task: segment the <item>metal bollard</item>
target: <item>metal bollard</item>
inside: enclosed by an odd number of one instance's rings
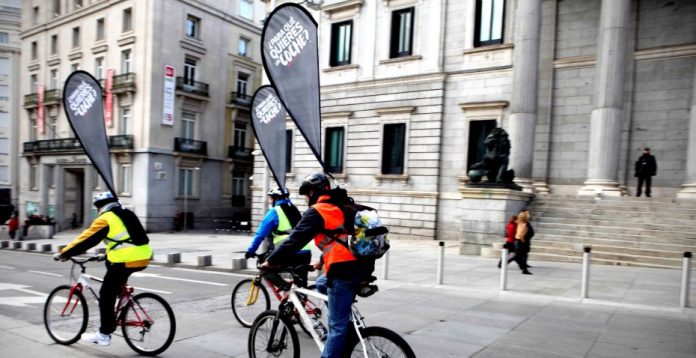
[[[508,252],[507,248],[502,248],[501,251],[501,275],[500,290],[502,291],[506,291],[507,289],[507,260]]]
[[[691,261],[692,253],[687,251],[683,255],[682,273],[681,282],[680,307],[689,307],[690,275],[691,277]]]
[[[387,280],[388,278],[388,271],[389,255],[389,251],[386,251],[383,256],[382,259],[383,263],[382,272],[382,279]]]
[[[590,246],[584,246],[583,261],[582,275],[581,290],[581,298],[589,298],[589,288],[590,270],[591,248]]]
[[[441,285],[443,284],[444,268],[444,255],[445,251],[444,242],[440,240],[439,245],[438,265],[437,270],[437,284]]]

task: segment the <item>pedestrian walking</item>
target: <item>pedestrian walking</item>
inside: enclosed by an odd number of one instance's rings
[[[531,214],[527,211],[522,211],[518,216],[516,233],[515,238],[515,255],[514,259],[517,263],[523,274],[531,275],[532,273],[528,271],[529,267],[527,263],[529,253],[531,245],[531,240],[534,235],[534,230],[532,226],[529,222],[531,219]]]
[[[507,262],[509,263],[514,260],[515,252],[515,238],[517,227],[517,221],[518,217],[516,215],[512,215],[509,220],[506,226],[505,237],[505,242],[503,248],[508,250]],[[497,267],[501,269],[501,260],[499,260]]]
[[[11,215],[11,216],[5,223],[8,227],[8,231],[10,238],[10,240],[14,240],[16,235],[16,233],[19,228],[19,221],[16,212]]]
[[[651,184],[652,176],[656,176],[657,166],[655,157],[650,154],[650,148],[644,147],[642,156],[635,162],[635,172],[634,176],[638,178],[636,194],[637,197],[641,197],[643,184],[645,184],[645,191],[646,197],[651,197]]]

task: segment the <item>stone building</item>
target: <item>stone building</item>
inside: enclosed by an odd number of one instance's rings
[[[261,68],[258,47],[264,6],[257,0],[172,1],[149,0],[22,0],[21,64],[18,68],[23,109],[18,117],[21,179],[19,205],[22,216],[34,213],[56,218],[58,229],[67,228],[74,213],[81,223],[89,223],[95,214],[91,201],[94,192],[106,190],[71,131],[62,107],[61,94],[65,78],[79,68],[91,73],[107,87],[105,119],[111,153],[115,188],[122,202],[133,209],[149,231],[170,230],[177,212],[191,212],[187,222],[201,228],[223,225],[217,221],[249,210],[251,203],[248,178],[251,174],[249,107],[248,95],[261,83]],[[165,91],[165,79],[174,83],[174,91]]]
[[[655,196],[687,198],[695,195],[696,174],[696,1],[616,0],[561,1],[553,0],[468,0],[456,1],[388,0],[381,1],[345,0],[324,2],[313,13],[319,25],[323,157],[335,176],[358,201],[377,206],[395,238],[461,240],[463,253],[473,253],[501,237],[506,218],[542,194],[618,196],[634,194],[633,165],[644,146],[651,147],[660,167],[653,183]],[[510,165],[524,191],[489,191],[467,187],[467,168],[481,158],[483,137],[496,126],[508,131],[512,145]],[[320,169],[300,134],[288,121],[291,137],[288,188],[296,190],[305,175]],[[254,163],[255,219],[260,217],[262,164],[260,158]]]

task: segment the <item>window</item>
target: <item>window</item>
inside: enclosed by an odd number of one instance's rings
[[[31,93],[37,93],[38,91],[38,85],[37,74],[32,74],[30,77],[30,89]]]
[[[405,123],[397,123],[395,124],[385,124],[384,127],[383,143],[382,164],[382,174],[403,174],[404,170],[405,133]]]
[[[248,56],[248,52],[250,41],[250,40],[243,37],[240,37],[239,42],[239,46],[238,51],[240,56]]]
[[[56,55],[58,52],[58,36],[57,34],[51,36],[50,49],[50,54],[52,55]]]
[[[55,166],[51,165],[47,165],[49,166],[46,166],[47,170],[47,179],[49,188],[55,188]]]
[[[253,1],[251,0],[240,0],[240,16],[250,20],[253,20]]]
[[[186,25],[185,34],[187,37],[196,38],[200,38],[200,19],[196,17],[189,15],[188,14],[186,21]]]
[[[10,127],[9,114],[9,113],[4,111],[0,111],[0,128],[5,128]]]
[[[502,43],[503,38],[504,8],[504,0],[477,0],[476,5],[475,35],[474,46],[476,47]]]
[[[36,141],[37,139],[38,130],[37,119],[34,118],[30,120],[30,141]]]
[[[58,130],[57,125],[57,119],[55,116],[51,116],[48,120],[48,139],[56,139],[58,138],[57,133]]]
[[[197,63],[196,60],[190,58],[186,58],[185,60],[184,69],[184,83],[186,84],[193,85],[195,81],[196,67]]]
[[[0,138],[0,154],[9,154],[10,148],[10,146],[9,139],[5,138]]]
[[[55,17],[60,15],[61,11],[61,1],[63,0],[53,0],[53,16]]]
[[[105,19],[103,18],[99,18],[101,19],[97,19],[96,26],[96,35],[95,40],[98,41],[103,40],[105,37]]]
[[[58,69],[51,69],[50,72],[50,76],[49,89],[58,89],[59,87],[59,80]]]
[[[104,58],[102,57],[97,57],[95,60],[95,72],[94,74],[97,80],[100,80],[104,78]]]
[[[83,5],[83,0],[74,0],[74,9],[78,9],[82,7]]]
[[[0,32],[0,43],[9,43],[9,34],[6,32]]]
[[[324,156],[329,172],[334,173],[343,173],[343,162],[344,140],[344,127],[333,127],[326,129]]]
[[[406,8],[408,9],[397,10],[392,13],[391,33],[390,50],[390,58],[394,58],[412,55],[413,26],[414,16],[414,8]]]
[[[497,127],[497,120],[472,120],[469,124],[469,134],[468,147],[467,164],[466,168],[471,168],[472,165],[483,160],[486,148],[484,142],[486,137],[493,129]]]
[[[246,205],[245,190],[245,174],[238,172],[234,172],[232,178],[232,207],[243,207]]]
[[[129,49],[127,50],[122,51],[121,56],[121,72],[122,74],[126,74],[131,72],[132,61],[131,50]]]
[[[40,14],[38,5],[32,8],[32,25],[37,25],[39,21],[39,14]]]
[[[71,65],[71,72],[74,72],[80,69],[80,64],[78,63],[74,63],[72,64]]]
[[[293,136],[293,131],[291,130],[286,130],[286,152],[285,150],[286,156],[286,173],[290,173],[292,168],[292,160]]]
[[[184,196],[188,197],[192,196],[193,190],[193,176],[194,168],[179,168],[178,192],[178,196]]]
[[[187,139],[194,139],[195,129],[195,114],[187,112],[182,112],[182,118],[181,137]]]
[[[132,8],[128,8],[123,10],[122,25],[122,32],[126,32],[132,30]]]
[[[0,167],[0,182],[5,182],[5,183],[9,181],[9,173],[8,166],[3,165],[1,166]]]
[[[245,94],[246,96],[247,91],[247,87],[249,78],[248,74],[243,73],[239,72],[237,78],[237,97],[244,97]]]
[[[37,190],[38,186],[37,185],[37,176],[38,166],[34,164],[31,164],[29,170],[30,168],[29,177],[29,186],[30,190]]]
[[[72,31],[72,47],[75,48],[80,46],[80,29],[79,27],[75,27]]]
[[[332,24],[331,35],[330,62],[330,66],[337,66],[350,64],[351,60],[351,55],[352,27],[353,21],[348,21]]]
[[[119,169],[119,185],[118,190],[120,194],[131,194],[131,164],[126,165],[121,165]]]
[[[237,148],[246,148],[246,130],[247,132],[246,124],[242,123],[235,123],[234,134],[234,147]]]
[[[36,41],[33,41],[31,44],[30,55],[31,53],[31,60],[37,60],[38,56],[38,46]]]
[[[131,116],[131,112],[130,107],[126,106],[122,106],[120,110],[121,118],[121,134],[131,134],[132,130]]]
[[[7,85],[0,85],[0,101],[8,101],[9,99],[9,86]],[[1,108],[0,110],[1,112]]]

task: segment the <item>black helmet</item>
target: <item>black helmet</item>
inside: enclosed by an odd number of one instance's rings
[[[311,191],[313,191],[315,195],[325,193],[331,190],[332,186],[332,180],[327,174],[319,172],[315,172],[305,177],[299,189],[299,195],[307,195]]]
[[[270,190],[267,195],[273,198],[287,198],[291,195],[290,194],[289,190],[286,188],[276,188]]]

